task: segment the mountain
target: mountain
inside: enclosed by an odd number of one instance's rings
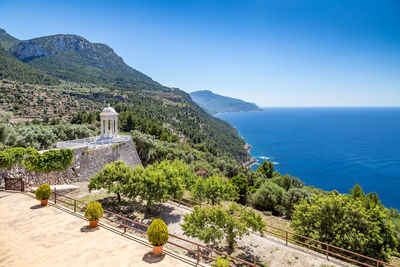
[[[8,34],[5,30],[0,28],[0,46],[1,46],[6,50],[7,50],[12,46],[18,43],[20,40]]]
[[[61,84],[58,79],[48,75],[39,70],[37,70],[26,64],[22,62],[10,55],[7,51],[0,47],[0,79],[5,79],[19,81],[26,83],[34,84],[55,85]]]
[[[224,113],[239,112],[260,111],[264,111],[253,103],[246,102],[242,100],[228,97],[216,94],[208,90],[203,90],[190,93],[191,98],[198,104],[206,110],[212,114]]]
[[[53,86],[47,86],[46,80],[28,81],[21,79],[21,71],[10,68],[6,64],[4,69],[9,73],[5,78],[22,82],[11,82],[0,79],[0,109],[14,113],[15,118],[23,120],[35,118],[46,121],[55,118],[67,121],[77,112],[96,112],[107,103],[117,107],[121,111],[132,114],[132,129],[137,129],[136,121],[146,123],[146,133],[159,132],[159,127],[163,127],[169,132],[179,137],[180,142],[187,142],[202,150],[207,151],[218,157],[229,157],[241,162],[248,160],[249,156],[245,148],[245,142],[229,123],[211,116],[192,100],[188,94],[176,88],[169,88],[158,83],[146,75],[130,67],[108,45],[92,43],[82,37],[75,35],[58,34],[51,36],[16,42],[4,55],[7,60],[13,59],[15,64],[27,67],[40,73],[44,73],[60,80],[60,84]],[[153,127],[153,122],[158,127]]]
[[[149,77],[125,64],[122,58],[117,55],[108,45],[97,43],[92,43],[80,36],[67,34],[58,34],[56,35],[43,37],[19,42],[13,45],[10,49],[10,53],[22,61],[33,67],[59,79],[76,82],[98,84],[103,86],[116,87],[128,89],[157,90],[167,91],[170,89],[154,81]]]

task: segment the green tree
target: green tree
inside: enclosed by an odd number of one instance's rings
[[[269,210],[273,211],[277,210],[277,206],[282,204],[281,203],[285,191],[283,188],[276,184],[268,180],[266,180],[254,194],[253,197],[253,203],[255,207],[264,210]]]
[[[127,166],[124,162],[120,161],[116,161],[105,165],[103,169],[93,177],[91,178],[88,187],[90,193],[93,190],[106,189],[108,193],[113,193],[117,194],[118,202],[121,202],[121,193],[123,192],[123,188],[129,181],[133,174],[131,167]]]
[[[185,190],[184,179],[181,175],[182,169],[175,169],[176,165],[182,167],[179,162],[164,161],[154,165],[150,165],[145,168],[141,166],[135,166],[132,171],[132,174],[123,189],[123,194],[133,200],[139,199],[141,203],[145,200],[148,212],[155,203],[162,203],[168,201],[172,196],[179,199],[182,197]]]
[[[246,205],[246,199],[248,188],[248,181],[242,174],[238,174],[240,175],[235,176],[230,179],[230,182],[238,188],[238,193],[239,197],[238,202],[244,205],[245,203]]]
[[[272,178],[274,173],[274,165],[271,161],[267,161],[265,159],[261,165],[260,165],[256,171],[262,174],[267,178]]]
[[[363,255],[382,260],[389,261],[390,257],[396,250],[397,242],[394,232],[394,228],[385,209],[379,206],[368,209],[359,199],[354,199],[351,195],[331,194],[326,196],[316,195],[311,199],[311,204],[304,200],[295,208],[292,218],[292,227],[296,233],[305,236],[359,253]]]
[[[195,182],[191,188],[191,195],[193,199],[200,201],[206,201],[214,205],[221,203],[221,201],[234,200],[238,198],[238,188],[234,185],[228,180],[222,177],[215,175],[205,178],[198,178]]]
[[[360,199],[364,198],[364,194],[365,195],[363,191],[361,186],[358,184],[357,184],[351,189],[350,193],[353,198],[362,198]]]
[[[256,214],[255,212],[245,207],[235,203],[231,203],[228,207],[219,206],[203,207],[204,208],[195,207],[191,213],[184,215],[184,223],[181,225],[185,235],[197,238],[207,243],[215,243],[224,239],[226,241],[231,252],[235,247],[237,238],[241,239],[243,235],[249,235],[249,228],[259,233],[263,234],[265,226],[261,216]]]
[[[309,202],[311,197],[311,193],[307,190],[302,188],[292,188],[284,194],[282,201],[282,205],[285,209],[286,216],[291,217],[293,213],[294,207],[294,206],[298,204],[304,199],[308,202]]]

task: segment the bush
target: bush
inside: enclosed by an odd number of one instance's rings
[[[285,192],[285,190],[278,185],[269,181],[270,180],[266,180],[255,193],[253,196],[253,202],[254,206],[260,209],[265,210],[269,210],[273,211],[276,210],[276,206],[281,204],[282,199]]]
[[[15,164],[21,163],[26,153],[26,149],[21,147],[16,147],[14,148],[6,149],[2,151],[0,151],[0,168],[5,168],[9,169],[10,168]]]
[[[90,221],[95,221],[101,218],[102,217],[104,212],[102,206],[99,202],[94,201],[87,205],[85,212],[85,217]]]
[[[284,194],[282,201],[282,205],[284,206],[286,214],[286,216],[291,217],[295,205],[298,204],[304,199],[308,202],[310,201],[311,193],[305,189],[299,188],[292,188]]]
[[[49,185],[47,184],[42,184],[36,189],[35,193],[35,197],[39,200],[45,200],[49,199],[52,193],[52,191]]]
[[[62,171],[67,169],[71,164],[73,159],[74,153],[72,149],[68,149],[50,150],[45,152],[41,154],[36,151],[37,150],[31,149],[27,149],[28,157],[24,161],[24,167],[29,171],[51,172],[52,171]]]
[[[353,251],[360,254],[370,257],[385,261],[389,260],[391,255],[396,251],[397,242],[394,231],[394,228],[384,207],[378,206],[371,208],[366,207],[362,201],[351,196],[332,193],[334,194],[326,196],[314,196],[309,204],[306,200],[301,201],[295,208],[292,218],[292,227],[296,233],[302,235],[324,242]]]
[[[154,219],[147,231],[148,239],[150,243],[154,246],[162,246],[166,244],[169,238],[167,225],[166,225],[164,221],[160,219]]]
[[[216,255],[216,260],[212,263],[212,267],[229,267],[229,256],[228,256],[225,258],[217,256]]]

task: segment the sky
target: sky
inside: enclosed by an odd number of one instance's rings
[[[129,65],[164,85],[179,88],[188,92],[199,90],[211,90],[216,93],[250,101],[263,107],[286,106],[400,106],[400,0],[383,0],[379,1],[361,0],[295,0],[291,1],[285,0],[202,0],[82,1],[22,1],[0,0],[0,27],[15,37],[23,40],[60,33],[78,34],[93,42],[108,44]]]

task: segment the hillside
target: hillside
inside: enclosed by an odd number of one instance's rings
[[[127,112],[143,122],[148,121],[166,129],[179,137],[182,142],[189,142],[218,156],[232,157],[241,162],[246,161],[249,157],[244,147],[245,142],[231,125],[226,122],[211,116],[196,104],[187,93],[175,88],[166,87],[154,81],[149,77],[125,64],[122,58],[117,55],[108,45],[92,43],[82,37],[75,35],[58,34],[51,36],[37,38],[16,43],[9,49],[9,53],[15,57],[7,57],[24,66],[62,80],[60,85],[53,87],[44,86],[48,84],[54,84],[38,79],[38,82],[21,79],[12,75],[4,76],[9,80],[21,81],[28,84],[17,83],[5,80],[0,82],[1,97],[0,102],[1,109],[13,112],[16,120],[28,120],[34,118],[41,120],[47,120],[55,117],[66,121],[70,119],[74,112],[98,112],[107,102],[114,106],[118,105],[119,110]],[[11,73],[25,73],[11,68],[5,67]],[[3,40],[11,40],[9,36]]]
[[[92,83],[101,85],[118,87],[127,89],[156,90],[162,90],[167,91],[170,89],[165,87],[154,81],[149,77],[125,64],[122,58],[117,55],[110,47],[104,44],[92,43],[80,36],[67,34],[59,34],[19,42],[10,48],[10,53],[22,61],[52,76],[65,80],[83,83]]]
[[[60,83],[58,79],[53,77],[46,74],[41,71],[37,70],[26,64],[22,62],[10,55],[7,51],[0,47],[0,79],[7,79],[24,82],[24,83],[37,84],[52,85],[56,85]]]
[[[7,50],[12,46],[18,43],[20,40],[8,34],[5,30],[0,28],[0,46],[1,46],[6,50]]]
[[[206,110],[212,114],[225,113],[238,112],[259,111],[263,111],[256,104],[243,101],[243,100],[232,98],[216,94],[208,90],[201,90],[203,91],[198,91],[190,93],[190,95],[194,101]]]

